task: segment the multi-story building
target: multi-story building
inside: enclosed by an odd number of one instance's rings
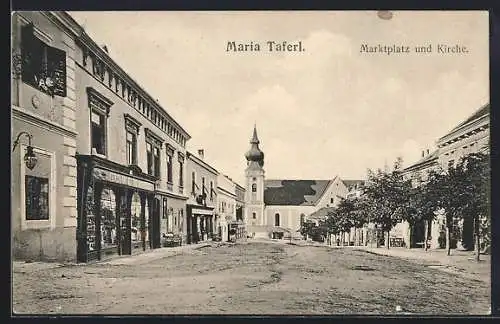
[[[22,130],[30,139],[28,150],[23,142],[16,150],[27,151],[38,158],[37,166],[21,164],[19,159],[12,159],[14,246],[15,256],[66,259],[76,259],[81,262],[102,258],[110,254],[129,254],[151,248],[159,247],[161,234],[169,231],[185,233],[185,205],[187,198],[184,188],[185,160],[185,145],[190,136],[160,105],[109,56],[105,47],[100,47],[87,35],[82,27],[65,12],[24,12],[13,15],[13,52],[15,64],[13,83],[13,137]]]
[[[217,207],[218,221],[216,225],[217,233],[221,237],[222,241],[227,241],[229,238],[229,226],[232,222],[236,221],[236,206],[237,202],[236,189],[236,183],[232,181],[229,177],[223,174],[219,174],[217,181]]]
[[[99,259],[108,254],[127,254],[160,247],[161,235],[168,232],[185,233],[185,222],[187,193],[184,188],[186,143],[191,136],[166,111],[162,106],[110,57],[105,47],[100,47],[79,27],[75,51],[75,82],[77,86],[76,99],[79,108],[76,113],[78,178],[79,236],[78,252],[79,260]]]
[[[12,16],[12,66],[11,93],[12,133],[13,147],[11,159],[11,206],[12,250],[14,258],[38,260],[75,260],[77,216],[76,199],[76,168],[75,153],[77,132],[75,123],[76,99],[75,69],[78,56],[74,38],[76,24],[63,14],[55,12],[15,12]]]
[[[187,151],[187,173],[189,177],[188,189],[189,197],[187,203],[187,243],[195,243],[212,238],[215,230],[216,219],[217,183],[217,178],[219,174],[217,170],[204,161],[204,150],[200,149],[197,156]]]
[[[411,180],[413,186],[417,186],[427,181],[428,171],[438,169],[445,170],[454,165],[463,157],[469,154],[477,152],[489,152],[489,113],[490,105],[486,104],[478,109],[469,117],[446,134],[437,140],[437,149],[430,153],[429,150],[422,152],[422,158],[415,163],[404,169],[403,175],[405,179]],[[472,249],[474,244],[473,235],[473,225],[470,218],[465,218],[464,222],[455,224],[452,234],[452,238],[451,247],[462,247],[466,249]],[[444,239],[439,239],[444,237],[445,233],[445,215],[439,212],[436,218],[427,226],[430,248],[440,248],[444,247]],[[406,229],[405,242],[413,241],[412,247],[424,241],[424,231],[425,225],[422,223],[411,228],[408,224],[402,224]],[[410,247],[409,242],[406,246]]]

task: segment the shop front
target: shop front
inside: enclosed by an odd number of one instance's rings
[[[155,177],[145,174],[136,166],[124,166],[93,155],[77,155],[77,192],[78,200],[77,204],[78,212],[77,237],[77,262],[86,262],[105,259],[113,255],[128,255],[160,247],[160,200],[155,197]]]
[[[193,244],[213,238],[214,234],[214,212],[213,208],[204,206],[192,205],[187,205],[187,236],[188,244]]]

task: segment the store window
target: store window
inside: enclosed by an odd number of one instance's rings
[[[141,200],[139,195],[136,191],[132,196],[131,209],[131,235],[132,247],[139,248],[142,244],[140,216],[141,212]]]
[[[100,224],[101,238],[101,248],[103,249],[117,247],[117,239],[116,200],[115,195],[112,189],[108,188],[104,188],[101,194],[101,220]]]

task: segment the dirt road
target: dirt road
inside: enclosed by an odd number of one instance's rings
[[[173,256],[153,260],[147,263],[122,265],[102,264],[62,267],[32,271],[15,270],[13,274],[13,309],[18,314],[28,313],[47,314],[293,314],[396,314],[396,307],[401,312],[425,314],[487,314],[490,303],[490,287],[486,282],[463,277],[400,259],[349,249],[333,249],[325,247],[297,246],[279,243],[256,243],[225,245],[217,247],[207,247]]]

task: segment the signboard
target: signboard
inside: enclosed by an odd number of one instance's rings
[[[213,211],[211,210],[206,210],[193,208],[192,210],[192,214],[207,215],[212,215],[213,213]]]
[[[93,171],[93,175],[96,180],[106,181],[141,189],[149,191],[154,191],[154,184],[149,182],[138,179],[122,174],[117,173],[107,170],[96,168]]]

